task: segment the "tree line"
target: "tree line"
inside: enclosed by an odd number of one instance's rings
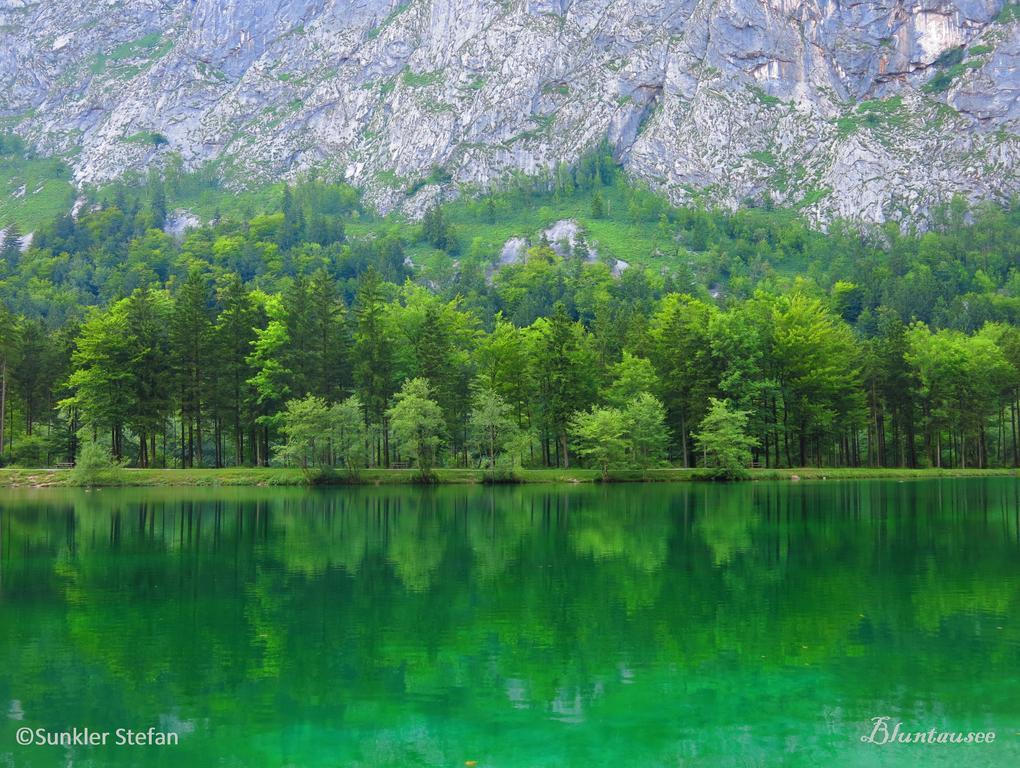
[[[802,287],[782,295],[764,291],[725,307],[689,294],[669,292],[635,305],[620,281],[604,285],[608,316],[628,315],[626,324],[605,323],[601,311],[587,323],[556,302],[551,313],[522,326],[497,313],[490,325],[458,297],[448,299],[414,282],[390,283],[370,268],[357,278],[353,301],[345,300],[338,281],[323,270],[295,278],[278,294],[250,287],[235,273],[215,280],[199,267],[172,288],[144,286],[52,334],[40,321],[0,314],[0,397],[6,456],[26,464],[72,459],[82,438],[103,442],[114,455],[142,468],[285,464],[357,467],[512,466],[694,466],[753,462],[761,466],[997,466],[1017,464],[1020,378],[1020,329],[992,322],[973,333],[904,323],[889,310],[880,314],[876,336],[863,339],[836,311],[837,298]],[[12,403],[17,402],[23,426],[16,442]],[[539,246],[528,259],[548,260]],[[726,448],[738,451],[738,459],[725,459]]]
[[[276,211],[218,216],[177,239],[166,232],[172,180],[153,176],[138,190],[117,188],[36,232],[27,251],[8,233],[0,248],[0,448],[3,462],[35,465],[74,460],[83,437],[136,466],[322,465],[363,466],[633,466],[681,465],[1002,466],[1018,463],[1019,208],[968,207],[958,200],[936,212],[929,232],[812,230],[789,212],[760,207],[732,212],[673,208],[648,191],[629,186],[602,151],[571,169],[559,168],[551,179],[516,179],[506,190],[428,211],[421,224],[373,219],[352,188],[313,182],[283,188]],[[603,223],[654,221],[660,245],[648,264],[614,272],[604,244],[534,240],[520,261],[502,265],[470,228],[511,215],[514,208],[594,196],[604,194]],[[413,261],[430,249],[456,260],[432,271]]]

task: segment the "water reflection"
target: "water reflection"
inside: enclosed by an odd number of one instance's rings
[[[1020,501],[1015,480],[545,488],[397,488],[323,491],[232,489],[11,492],[0,501],[0,698],[13,713],[0,731],[0,758],[12,743],[15,723],[49,727],[176,723],[187,738],[158,764],[181,765],[210,754],[248,765],[454,765],[479,754],[492,765],[773,764],[815,765],[822,757],[844,764],[916,765],[917,755],[866,752],[855,738],[869,717],[885,713],[939,726],[999,728],[1004,740],[967,758],[936,756],[930,764],[1016,757],[1020,664]],[[95,765],[155,764],[121,752],[86,752]]]

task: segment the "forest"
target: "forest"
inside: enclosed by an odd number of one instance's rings
[[[0,454],[3,464],[38,466],[70,463],[86,449],[136,467],[300,466],[305,467],[418,467],[425,475],[434,467],[650,467],[1005,467],[1020,463],[1020,215],[1017,204],[969,206],[958,198],[933,213],[927,231],[833,225],[823,232],[795,212],[764,203],[730,212],[695,206],[679,208],[628,181],[603,150],[541,178],[514,178],[497,190],[430,208],[420,221],[375,215],[352,187],[312,180],[285,187],[261,210],[232,207],[179,234],[169,223],[185,180],[167,174],[89,194],[81,205],[36,230],[27,249],[10,229],[0,249]],[[548,212],[548,225],[565,207],[600,239],[551,242],[535,228],[522,258],[505,264],[495,243],[517,211]]]

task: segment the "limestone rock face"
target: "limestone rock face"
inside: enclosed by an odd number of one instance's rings
[[[699,199],[731,206],[750,200],[797,206],[819,222],[840,216],[866,222],[924,218],[933,206],[959,192],[973,200],[1006,198],[1020,190],[1020,20],[1018,5],[997,0],[581,0],[0,0],[0,124],[21,133],[41,151],[67,155],[80,182],[101,182],[133,169],[179,162],[190,169],[206,166],[234,186],[311,172],[359,185],[382,210],[403,205],[412,215],[437,198],[495,184],[515,172],[548,174],[606,138],[629,171],[679,202]]]

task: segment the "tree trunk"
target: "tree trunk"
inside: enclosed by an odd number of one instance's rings
[[[1013,467],[1020,466],[1017,463],[1017,406],[1015,398],[1014,400],[1010,405],[1010,428],[1013,432]]]
[[[981,424],[979,431],[979,439],[978,450],[976,459],[978,468],[983,469],[987,467],[987,437],[984,424]]]
[[[788,468],[793,466],[789,443],[788,414],[788,410],[785,395],[784,397],[784,403],[782,424],[783,428],[783,439],[786,457],[786,461]]]
[[[235,466],[243,465],[243,436],[240,424],[240,419],[239,414],[235,409],[234,426],[234,450],[235,448],[234,460]]]
[[[196,441],[197,463],[198,467],[204,466],[203,457],[203,446],[202,423],[201,406],[200,401],[196,400],[195,428],[196,434]]]
[[[772,417],[771,419],[773,440],[772,438],[774,456],[773,463],[773,467],[779,467],[781,462],[781,454],[778,428],[779,430],[779,423],[777,410],[776,397],[774,392],[771,399],[772,407],[771,405]]]
[[[6,419],[7,381],[7,361],[5,356],[0,363],[0,454],[4,453],[4,446]]]
[[[687,435],[686,414],[681,410],[681,423],[680,436],[682,448],[683,465],[685,469],[690,467],[689,458],[687,439]]]
[[[887,466],[888,460],[885,439],[885,416],[883,411],[879,409],[876,416],[876,422],[875,426],[876,432],[876,446],[877,462],[878,466]]]

